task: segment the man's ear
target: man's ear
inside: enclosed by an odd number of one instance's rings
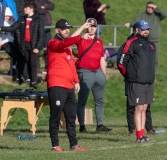
[[[139,31],[139,28],[136,28],[136,33],[140,32]]]
[[[59,33],[59,31],[57,27],[55,30],[55,33]]]

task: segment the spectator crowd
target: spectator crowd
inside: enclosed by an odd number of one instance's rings
[[[144,130],[145,126],[148,134],[155,134],[152,124],[151,113],[150,107],[154,100],[154,82],[158,73],[160,44],[161,20],[167,17],[167,13],[158,7],[152,2],[146,3],[146,11],[140,14],[132,21],[125,24],[125,27],[133,27],[133,34],[128,37],[126,42],[119,48],[118,52],[112,48],[112,43],[109,43],[109,47],[104,49],[103,41],[100,38],[102,31],[102,26],[97,30],[97,25],[106,25],[105,14],[110,6],[103,4],[98,0],[84,0],[83,5],[85,16],[85,23],[81,26],[69,37],[72,26],[66,19],[61,19],[56,22],[55,29],[55,36],[52,38],[50,29],[44,27],[52,25],[52,19],[49,11],[54,10],[55,6],[53,2],[46,0],[0,0],[0,45],[1,49],[6,51],[13,59],[12,69],[17,71],[15,81],[19,84],[25,83],[36,89],[38,88],[38,78],[37,74],[40,68],[40,51],[45,47],[44,55],[47,86],[50,109],[49,129],[52,146],[52,150],[56,152],[64,152],[59,145],[58,135],[59,123],[62,111],[64,111],[66,119],[67,134],[70,142],[70,151],[86,151],[88,150],[78,145],[78,141],[76,137],[75,121],[77,114],[80,126],[79,131],[83,133],[87,132],[85,124],[85,107],[90,91],[93,93],[95,108],[96,124],[96,132],[113,132],[113,129],[107,127],[103,124],[104,110],[104,94],[106,79],[106,67],[109,61],[113,67],[119,70],[124,78],[125,84],[125,94],[127,97],[126,108],[127,106],[127,118],[129,135],[136,133],[136,142],[141,143],[150,141]],[[77,58],[77,71],[74,63],[71,45],[76,44],[78,53]],[[75,93],[78,93],[78,101],[76,100]],[[84,34],[81,33],[85,30]]]

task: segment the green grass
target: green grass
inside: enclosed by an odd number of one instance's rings
[[[145,144],[139,144],[135,142],[135,136],[127,136],[127,128],[125,123],[126,119],[122,116],[118,118],[105,118],[105,124],[110,127],[114,128],[114,133],[96,133],[95,131],[96,125],[87,126],[88,133],[79,133],[77,125],[77,137],[80,145],[88,148],[90,152],[84,153],[70,153],[68,140],[66,134],[60,131],[59,135],[60,139],[60,146],[66,151],[63,153],[51,153],[50,140],[48,130],[48,124],[43,122],[46,120],[44,119],[38,122],[36,135],[38,140],[30,141],[21,141],[16,139],[19,134],[28,134],[29,130],[29,126],[17,126],[17,128],[11,126],[4,132],[4,136],[0,138],[0,149],[1,147],[0,153],[1,157],[5,160],[15,159],[20,160],[43,160],[47,159],[52,160],[52,159],[73,160],[77,160],[82,158],[84,160],[88,159],[95,160],[100,160],[104,159],[109,160],[120,160],[124,159],[129,160],[138,159],[136,160],[145,159],[158,159],[165,160],[167,157],[166,151],[166,147],[167,143],[166,138],[167,137],[166,133],[161,135],[149,136],[153,143]],[[157,118],[161,119],[161,126],[166,129],[165,114],[153,114],[153,118]],[[155,125],[159,125],[159,121],[154,121]]]
[[[20,134],[31,134],[29,130],[30,126],[27,120],[27,113],[19,108],[16,113],[9,123],[8,127],[4,132],[4,136],[0,136],[0,158],[4,160],[47,160],[58,159],[67,160],[77,160],[81,159],[100,160],[104,159],[109,160],[134,160],[132,159],[141,160],[149,160],[153,159],[166,160],[167,156],[166,150],[167,144],[167,137],[166,133],[161,135],[149,136],[149,137],[153,142],[149,144],[139,144],[135,143],[135,136],[127,136],[126,110],[125,103],[126,98],[124,95],[124,83],[121,75],[113,75],[107,81],[105,91],[105,103],[104,124],[115,129],[113,133],[105,133],[99,134],[95,132],[96,124],[94,115],[94,125],[90,126],[86,126],[89,132],[85,134],[78,133],[78,125],[77,128],[77,135],[80,145],[89,149],[90,151],[86,153],[68,153],[69,143],[66,135],[61,131],[59,135],[60,139],[60,144],[66,151],[65,153],[55,154],[51,152],[51,145],[48,130],[49,106],[43,107],[42,112],[39,116],[39,120],[37,123],[37,130],[36,134],[38,139],[34,141],[20,141],[15,138]],[[155,129],[163,128],[167,130],[166,119],[167,107],[167,102],[166,98],[167,92],[166,85],[167,87],[167,76],[166,72],[167,68],[166,63],[166,53],[167,49],[166,40],[167,34],[166,29],[167,23],[167,19],[162,21],[161,48],[159,73],[157,77],[158,81],[155,84],[155,103],[151,105],[153,124]],[[113,1],[107,0],[101,0],[102,3],[105,3],[112,6],[111,7],[106,14],[107,24],[117,24],[122,25],[131,20],[141,12],[145,11],[145,4],[148,0],[133,1],[135,0],[117,0]],[[53,12],[52,10],[53,26],[58,19],[63,18],[67,19],[72,25],[79,25],[84,24],[85,18],[82,6],[82,0],[72,0],[68,1],[64,0],[59,1],[57,0],[51,0],[55,3],[56,7]],[[109,42],[113,42],[113,33],[112,29],[104,28],[101,38],[106,46]],[[119,28],[118,33],[117,44],[120,45],[124,42],[129,34],[129,29],[123,28]],[[4,85],[0,85],[1,92],[7,91],[11,91],[17,88],[29,88],[25,85],[20,86],[16,85]],[[160,0],[155,3],[160,7],[167,11],[166,0]],[[86,106],[94,109],[94,106],[92,93],[91,92]],[[41,84],[38,90],[46,90],[46,84]],[[1,99],[0,104],[1,106],[3,101]],[[52,34],[54,35],[54,30],[52,30]]]

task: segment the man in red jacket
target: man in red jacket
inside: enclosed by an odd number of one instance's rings
[[[78,76],[76,70],[73,59],[71,45],[75,44],[81,40],[81,38],[85,38],[89,36],[88,34],[79,35],[71,38],[68,38],[70,31],[71,26],[66,19],[61,19],[56,22],[55,30],[56,34],[54,38],[49,41],[47,48],[48,59],[47,76],[47,83],[48,93],[50,108],[50,115],[49,126],[50,134],[52,145],[52,150],[56,152],[61,152],[63,151],[59,145],[58,137],[59,125],[61,114],[63,110],[65,115],[66,120],[67,134],[69,139],[70,145],[70,151],[84,151],[88,150],[79,146],[76,137],[76,127],[75,123],[77,110],[77,101],[75,96],[75,92],[79,92],[80,88]]]

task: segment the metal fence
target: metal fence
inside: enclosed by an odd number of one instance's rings
[[[117,45],[117,36],[118,36],[117,32],[119,28],[123,28],[127,29],[123,26],[125,25],[98,25],[97,30],[97,36],[99,39],[100,35],[100,27],[103,28],[111,28],[115,29],[113,31],[113,45],[111,46],[104,46],[104,48],[118,48],[121,46]],[[10,75],[12,75],[12,68],[11,70],[12,64],[12,60],[11,58],[10,67]],[[56,27],[54,26],[45,26],[45,28],[49,28],[52,29]],[[73,28],[76,29],[80,27],[80,25],[74,25]],[[132,32],[132,28],[129,28],[129,33],[131,34]],[[5,52],[4,50],[0,50],[0,53],[5,53]],[[73,49],[76,49],[76,46],[72,46]],[[43,48],[43,50],[46,50],[46,48]]]
[[[97,36],[99,39],[100,35],[100,27],[105,28],[113,28],[114,29],[113,32],[114,37],[113,38],[113,45],[111,46],[104,46],[104,48],[118,48],[121,46],[117,45],[117,36],[118,36],[117,32],[119,28],[123,28],[128,29],[123,26],[125,25],[98,25],[97,30]],[[54,26],[45,26],[45,28],[51,28],[52,29],[56,27]],[[77,29],[78,27],[79,29],[80,25],[74,25],[73,27]],[[132,31],[132,28],[129,28],[129,32],[131,35]],[[0,53],[4,53],[5,51],[4,50],[0,50]],[[77,48],[74,46],[72,46],[72,48]],[[43,50],[46,50],[46,48],[43,48]]]
[[[114,29],[113,32],[113,45],[111,46],[104,46],[104,48],[118,48],[121,46],[117,45],[117,36],[118,36],[117,32],[119,28],[121,28],[128,29],[123,25],[98,25],[97,30],[97,36],[99,39],[100,35],[100,27],[103,28],[113,28]],[[133,30],[132,28],[128,28],[129,30],[129,34],[131,34]],[[76,29],[80,27],[80,25],[74,25],[73,28],[77,28]],[[55,28],[55,26],[47,26],[44,28]],[[72,48],[77,48],[74,46],[72,46]]]

